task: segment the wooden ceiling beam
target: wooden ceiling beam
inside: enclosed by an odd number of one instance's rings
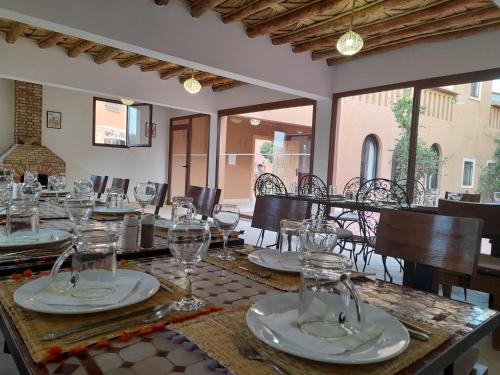
[[[471,8],[479,5],[484,6],[482,2],[476,2],[468,0],[453,0],[455,1],[441,3],[429,8],[421,10],[417,9],[413,12],[395,17],[392,17],[387,20],[361,26],[354,30],[361,35],[365,39],[378,34],[387,33],[408,27],[417,25],[421,23],[441,19],[455,15],[463,11],[465,7]],[[304,51],[323,49],[335,45],[338,39],[345,31],[295,44],[292,48],[294,53],[306,52]]]
[[[467,30],[458,30],[442,34],[413,38],[409,40],[405,40],[388,45],[382,46],[361,52],[353,56],[333,59],[328,59],[327,62],[329,66],[336,65],[352,61],[357,59],[387,52],[419,44],[441,42],[445,40],[452,40],[465,37],[482,32],[494,31],[500,29],[500,21],[492,24],[465,29]]]
[[[203,72],[201,73],[195,73],[194,76],[198,81],[214,78],[214,74]],[[183,83],[188,79],[191,78],[191,74],[187,75],[189,76],[184,77],[180,77],[180,82]],[[188,71],[191,71],[193,69],[188,69]]]
[[[231,82],[234,81],[234,80],[230,78],[220,77],[217,77],[213,78],[206,80],[200,82],[203,88],[204,87],[211,86],[213,85],[226,84]]]
[[[164,72],[160,74],[160,78],[163,80],[166,80],[182,74],[190,70],[190,68],[183,67],[179,67],[170,70],[166,72]]]
[[[307,19],[326,12],[330,11],[336,7],[341,0],[321,0],[321,1],[308,5],[265,21],[251,26],[247,28],[247,35],[252,38],[262,35],[268,34],[283,28],[297,23],[304,19]]]
[[[195,18],[198,18],[205,13],[215,8],[227,0],[199,0],[192,6],[191,11],[191,16]]]
[[[146,67],[141,67],[141,71],[144,72],[158,71],[167,69],[172,68],[172,65],[174,64],[167,62],[161,61],[150,65],[144,66]]]
[[[122,61],[119,64],[119,66],[123,68],[127,68],[133,65],[138,64],[144,61],[144,60],[148,58],[142,55],[137,55]]]
[[[10,44],[12,44],[16,42],[19,37],[28,27],[28,25],[18,22],[16,22],[11,25],[10,29],[6,32],[6,42]]]
[[[169,1],[170,0],[154,0],[155,4],[160,6],[164,6],[168,5]]]
[[[212,86],[212,90],[215,92],[220,92],[237,87],[241,86],[245,84],[244,82],[236,81],[232,81],[232,82],[225,84],[218,85]]]
[[[226,15],[222,17],[222,20],[225,24],[237,21],[241,21],[243,19],[263,10],[273,5],[280,3],[285,0],[256,0],[243,7],[236,10],[236,11]]]
[[[382,45],[385,45],[402,40],[406,40],[410,38],[430,36],[430,35],[447,33],[456,29],[462,29],[480,26],[485,23],[497,22],[500,21],[500,9],[493,5],[491,8],[487,8],[465,13],[454,17],[450,17],[444,20],[438,20],[409,28],[388,34],[382,34],[378,37],[374,37],[365,41],[363,48],[368,49],[375,48]],[[333,48],[312,53],[312,60],[318,60],[332,58],[341,58],[342,56],[334,46]]]
[[[52,32],[44,38],[39,41],[38,44],[39,48],[45,49],[46,48],[54,47],[55,46],[59,43],[63,41],[66,37],[65,35],[57,32]]]
[[[94,62],[98,64],[102,64],[117,56],[117,55],[121,53],[121,50],[113,47],[106,47],[106,48],[94,57]]]
[[[91,48],[95,46],[95,43],[90,41],[82,40],[75,45],[68,49],[67,53],[68,57],[75,58],[77,57]]]
[[[380,15],[380,19],[387,19],[387,15],[394,14],[396,9],[402,9],[401,14],[406,13],[411,10],[427,8],[435,4],[424,0],[383,0],[370,3],[357,8],[354,13],[354,29],[356,30],[356,24],[365,19],[373,19],[376,15]],[[351,15],[351,11],[346,11],[327,20],[286,34],[277,36],[272,38],[272,43],[276,45],[299,41],[309,37],[314,37],[338,31],[346,31],[349,26]]]

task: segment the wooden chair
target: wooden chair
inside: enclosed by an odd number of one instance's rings
[[[285,219],[301,221],[310,217],[310,204],[309,202],[273,196],[257,196],[255,206],[254,213],[252,219],[251,227],[261,229],[261,233],[258,238],[256,245],[261,247],[264,239],[264,231],[271,231],[279,234],[280,230],[280,224],[281,220]]]
[[[90,180],[92,181],[93,185],[94,192],[97,194],[97,198],[100,198],[103,193],[105,193],[105,191],[108,179],[108,176],[103,176],[91,175]]]
[[[128,179],[118,178],[113,178],[111,186],[111,188],[119,189],[123,189],[125,195],[126,193],[127,195],[130,180],[127,178]]]
[[[155,212],[154,210],[155,215],[158,215],[160,208],[164,205],[168,189],[168,184],[166,183],[159,183],[148,181],[148,183],[153,183],[156,187],[155,208]]]
[[[481,194],[477,194],[463,193],[462,196],[463,197],[459,200],[462,202],[474,202],[479,203],[481,200]],[[448,198],[451,193],[452,192],[445,192],[445,199],[449,199]]]
[[[438,288],[435,277],[439,272],[444,271],[463,277],[473,277],[476,273],[481,243],[482,219],[434,215],[389,209],[381,209],[375,252],[383,256],[389,256],[404,259],[404,268],[403,285],[428,292],[437,292]],[[463,356],[457,360],[461,368],[466,368],[468,373],[472,370],[479,357],[479,352],[477,348],[472,347],[464,350]],[[448,366],[444,373],[453,373],[453,363]]]
[[[197,210],[198,214],[202,215],[202,219],[205,220],[209,217],[212,217],[213,210],[215,205],[219,203],[221,193],[220,189],[211,188],[194,186],[188,186],[187,197],[193,198],[193,202]]]

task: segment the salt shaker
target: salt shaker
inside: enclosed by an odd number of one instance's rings
[[[124,216],[122,227],[122,250],[132,250],[137,249],[138,238],[139,228],[139,220],[137,216],[128,214]]]
[[[154,247],[154,224],[155,218],[153,214],[143,214],[141,221],[141,235],[140,244],[141,248],[149,249]]]

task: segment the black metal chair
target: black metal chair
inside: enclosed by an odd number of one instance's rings
[[[418,205],[422,205],[425,203],[426,193],[426,189],[424,185],[421,181],[417,180],[414,181],[413,199],[413,203],[417,204]],[[402,179],[397,181],[397,184],[405,189],[407,184],[407,179]]]
[[[312,197],[317,200],[325,202],[323,203],[315,203],[314,205],[315,207],[311,209],[311,217],[320,219],[324,219],[328,218],[329,214],[329,196],[327,187],[325,183],[317,176],[312,174],[308,174],[301,178],[298,184],[298,195],[304,197]]]
[[[168,184],[166,183],[158,183],[150,181],[147,182],[150,183],[154,184],[156,188],[155,205],[155,215],[159,215],[158,214],[161,208],[164,205],[168,189]]]
[[[254,192],[255,196],[271,195],[286,196],[288,192],[285,185],[281,179],[277,176],[271,173],[264,173],[257,178],[254,185]]]
[[[108,176],[103,176],[91,175],[90,180],[92,181],[93,185],[94,192],[97,194],[97,198],[100,198],[103,193],[105,193],[107,183],[108,179]]]

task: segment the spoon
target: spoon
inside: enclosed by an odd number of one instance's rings
[[[122,322],[93,332],[78,336],[70,340],[65,341],[65,344],[72,344],[84,340],[97,336],[115,331],[129,327],[133,325],[144,324],[151,324],[157,322],[167,316],[171,311],[175,309],[175,302],[171,302],[157,309],[148,315],[143,319],[139,319],[131,321]]]

